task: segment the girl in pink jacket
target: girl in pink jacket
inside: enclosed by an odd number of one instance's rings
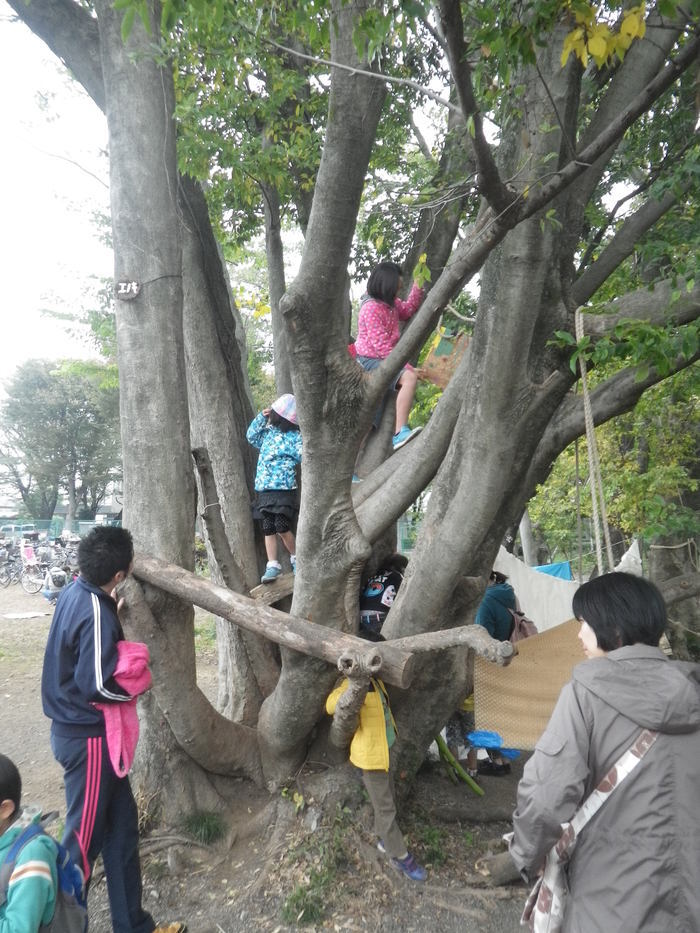
[[[399,321],[407,321],[418,309],[425,291],[415,283],[406,301],[396,298],[403,282],[401,268],[397,263],[385,261],[380,263],[371,273],[367,288],[367,295],[360,308],[358,323],[358,334],[354,345],[357,360],[366,371],[374,370],[390,353],[400,338]],[[420,428],[411,429],[408,425],[408,417],[414,400],[417,382],[416,372],[410,364],[406,364],[390,388],[397,390],[395,432],[393,438],[393,447],[396,451],[417,434]],[[376,427],[384,406],[382,405],[375,420]]]

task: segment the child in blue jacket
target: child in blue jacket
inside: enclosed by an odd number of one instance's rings
[[[42,834],[33,838],[22,847],[7,881],[7,888],[4,900],[0,889],[0,933],[38,933],[40,926],[47,924],[53,919],[57,886],[56,846],[48,836]],[[20,810],[21,782],[19,771],[11,760],[0,753],[0,873],[12,846],[27,826],[40,819],[40,813],[33,815]]]
[[[296,545],[293,530],[299,510],[296,470],[302,455],[302,440],[298,425],[295,398],[290,394],[284,394],[274,401],[269,409],[263,409],[250,424],[246,435],[249,442],[259,450],[259,455],[254,486],[256,494],[253,504],[253,518],[262,522],[267,559],[266,569],[261,578],[262,583],[271,582],[283,572],[278,559],[277,534],[289,552],[293,571],[296,571]]]

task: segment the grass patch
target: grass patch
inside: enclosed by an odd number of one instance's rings
[[[332,895],[333,886],[339,869],[348,863],[348,859],[345,847],[345,836],[349,821],[349,809],[338,806],[332,824],[320,827],[301,844],[289,853],[290,857],[315,865],[308,873],[308,880],[297,885],[286,899],[281,908],[281,919],[288,924],[317,924],[323,920]]]
[[[281,919],[288,924],[313,924],[321,922],[325,913],[324,892],[326,883],[321,881],[316,877],[316,873],[312,872],[308,883],[297,886],[286,900],[281,910]]]
[[[416,833],[416,837],[418,842],[421,847],[423,860],[428,864],[434,867],[438,867],[446,862],[448,857],[446,850],[442,832],[435,826],[423,825]]]
[[[196,613],[194,623],[194,630],[195,650],[208,649],[216,647],[217,638],[215,617],[210,614],[202,614]]]
[[[208,845],[218,840],[223,836],[225,829],[224,821],[218,813],[210,811],[196,811],[184,817],[182,825],[185,832],[204,845]]]

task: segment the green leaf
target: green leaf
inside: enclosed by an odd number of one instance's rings
[[[152,35],[148,4],[144,1],[139,4],[138,11],[145,30],[148,35]]]
[[[133,6],[126,10],[121,25],[121,34],[122,42],[126,43],[131,32],[135,16],[135,9]]]

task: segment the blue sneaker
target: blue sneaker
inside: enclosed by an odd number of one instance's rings
[[[397,434],[394,435],[392,440],[393,450],[398,450],[411,440],[416,435],[421,431],[421,427],[417,427],[412,429],[407,425],[404,425]]]
[[[395,858],[391,858],[391,864],[410,879],[414,881],[422,882],[426,880],[427,876],[426,870],[417,863],[412,855],[409,852],[403,859]]]
[[[352,484],[357,484],[363,482],[362,478],[360,478],[357,474],[353,474],[352,479]]]
[[[268,562],[266,569],[261,578],[261,583],[268,583],[273,581],[282,574],[281,566],[277,563]]]

